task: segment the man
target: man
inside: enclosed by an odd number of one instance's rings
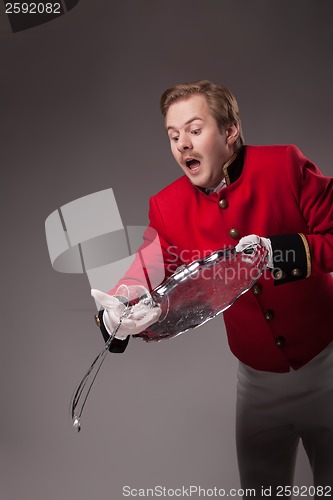
[[[237,451],[242,488],[256,488],[257,497],[261,495],[262,489],[271,487],[271,496],[289,496],[288,486],[292,485],[297,446],[300,438],[310,459],[317,496],[333,495],[333,279],[330,274],[333,270],[333,183],[294,146],[244,146],[237,103],[231,92],[206,80],[176,86],[164,92],[161,99],[161,108],[173,155],[185,175],[168,186],[150,200],[150,226],[157,231],[162,246],[166,277],[181,263],[189,263],[193,257],[228,246],[235,246],[240,251],[250,245],[262,244],[268,249],[268,265],[273,271],[264,274],[250,292],[243,295],[224,315],[230,348],[239,360],[237,412]],[[155,310],[138,319],[124,320],[110,350],[123,352],[130,336],[147,328],[158,319],[159,310]],[[112,295],[114,290],[107,295],[97,291],[91,292],[106,310],[100,312],[101,328],[106,339],[119,322],[119,313],[124,306]],[[136,261],[120,282],[127,284],[135,284]],[[171,247],[178,260],[171,259]]]

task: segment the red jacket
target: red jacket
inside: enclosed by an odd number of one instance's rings
[[[186,176],[181,177],[150,199],[150,226],[157,231],[162,245],[167,278],[180,263],[188,263],[213,251],[228,246],[235,246],[241,237],[252,233],[271,238],[274,254],[275,273],[265,272],[252,290],[242,296],[224,314],[230,348],[236,357],[246,364],[258,370],[285,372],[292,368],[297,369],[313,358],[333,340],[333,278],[329,273],[333,271],[333,183],[331,178],[327,178],[294,146],[246,146],[235,161],[225,170],[227,186],[218,193],[207,194],[192,185]],[[136,277],[138,266],[135,262],[121,281],[131,285]],[[153,263],[153,244],[147,250]],[[149,229],[146,233],[146,240],[151,240]]]

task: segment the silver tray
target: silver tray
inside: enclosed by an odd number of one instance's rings
[[[237,253],[234,248],[216,251],[205,258],[194,261],[188,265],[183,265],[168,279],[151,293],[152,301],[163,309],[159,321],[150,326],[148,330],[133,336],[142,338],[147,341],[158,341],[165,338],[174,337],[189,330],[200,326],[224,311],[231,306],[239,297],[250,289],[260,276],[265,265],[266,249],[258,245],[247,253]]]
[[[131,296],[132,288],[122,285],[125,297],[127,289],[128,302],[126,307],[117,327],[106,343],[103,349],[95,359],[88,370],[75,391],[71,401],[70,411],[73,427],[78,432],[81,428],[81,417],[87,398],[111,344],[120,326],[123,317],[131,317],[135,307],[139,307],[143,304],[152,308],[158,306],[163,310],[158,321],[150,326],[148,330],[132,336],[141,338],[147,341],[159,341],[166,338],[171,338],[202,325],[227,309],[242,295],[250,289],[260,276],[265,266],[267,250],[258,244],[242,252],[236,252],[234,248],[216,251],[205,258],[194,261],[188,265],[183,265],[169,278],[161,285],[154,289],[151,294],[142,286],[137,287],[138,293]]]

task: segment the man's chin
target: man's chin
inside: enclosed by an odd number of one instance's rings
[[[205,188],[203,180],[198,177],[195,176],[190,174],[187,172],[185,172],[185,174],[193,185],[197,187],[204,188]]]

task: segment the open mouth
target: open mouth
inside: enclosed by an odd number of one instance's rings
[[[187,167],[191,170],[197,170],[200,165],[200,161],[195,159],[189,159],[185,161]]]

